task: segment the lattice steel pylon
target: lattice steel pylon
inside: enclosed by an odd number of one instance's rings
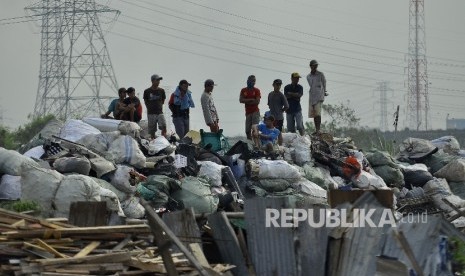
[[[117,93],[118,85],[109,55],[98,15],[102,13],[110,13],[117,16],[120,12],[103,5],[97,4],[95,0],[43,0],[25,8],[26,10],[41,16],[41,45],[39,81],[34,110],[34,117],[52,114],[61,119],[75,118],[104,113],[110,98],[114,98]]]
[[[407,124],[410,129],[423,130],[431,129],[431,123],[429,109],[428,80],[427,69],[425,30],[424,0],[410,0],[409,25],[409,37],[408,60],[408,86],[407,109]]]

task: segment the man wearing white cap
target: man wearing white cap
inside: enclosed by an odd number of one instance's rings
[[[307,76],[307,80],[309,84],[310,89],[309,90],[309,111],[308,118],[314,118],[315,130],[316,130],[315,134],[320,134],[321,118],[321,107],[326,95],[327,95],[326,90],[326,81],[325,77],[323,73],[317,70],[318,64],[317,60],[311,60],[310,63],[311,72]]]

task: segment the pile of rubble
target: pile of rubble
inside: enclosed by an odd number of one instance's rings
[[[271,242],[278,242],[280,230],[275,228],[262,229],[260,214],[264,217],[265,207],[278,200],[277,208],[322,208],[335,207],[344,202],[335,191],[386,191],[376,200],[392,210],[399,221],[410,214],[441,214],[441,219],[454,225],[458,231],[447,230],[463,238],[458,230],[465,229],[465,165],[464,152],[454,137],[444,137],[431,141],[413,138],[403,141],[396,156],[380,150],[360,151],[349,138],[336,138],[326,133],[316,136],[303,136],[285,132],[279,156],[264,156],[245,141],[213,151],[211,142],[216,150],[224,137],[212,135],[213,140],[204,139],[203,132],[191,132],[182,139],[159,137],[153,140],[145,139],[144,129],[132,122],[94,118],[87,118],[83,120],[52,121],[28,144],[23,146],[18,152],[0,148],[0,199],[15,200],[30,200],[39,203],[42,218],[65,218],[67,223],[17,217],[12,218],[3,210],[0,214],[3,232],[0,236],[9,246],[0,256],[17,256],[36,260],[18,265],[9,263],[1,269],[19,275],[38,272],[57,273],[81,269],[89,274],[99,268],[102,274],[135,275],[134,269],[164,273],[169,271],[170,266],[167,259],[175,260],[175,269],[180,273],[195,270],[202,274],[202,266],[219,273],[229,270],[236,276],[253,271],[260,275],[280,270],[285,274],[295,272],[296,259],[307,260],[312,256],[297,254],[297,244],[286,244],[295,256],[288,260],[293,268],[286,270],[262,263],[267,261],[257,257],[270,241],[260,240],[260,233],[254,234],[257,229],[270,234]],[[84,210],[72,205],[81,202],[104,202],[104,225],[90,231],[78,218]],[[215,259],[214,253],[207,254],[207,240],[212,240],[218,254],[214,263],[231,264],[219,266],[215,269],[205,259],[200,266],[195,264],[203,253],[195,250],[194,242],[205,250],[206,259]],[[168,242],[177,245],[160,249],[163,237],[157,237],[156,229],[161,227],[166,231],[174,231]],[[371,199],[358,194],[346,203],[367,208],[366,201],[378,208]],[[328,238],[335,235],[327,229],[314,235],[325,237],[319,247],[331,251]],[[347,266],[347,259],[340,257],[319,260],[337,266]],[[287,234],[307,241],[310,230],[306,228]],[[396,254],[409,268],[417,270],[415,257],[407,259]],[[139,221],[133,232],[119,232],[132,220]],[[324,271],[333,275],[344,275],[341,271],[322,265]],[[374,272],[372,263],[367,262],[367,266],[355,269]],[[160,222],[152,227],[146,226],[157,222],[153,218],[163,217],[168,226]],[[372,242],[380,242],[379,235],[388,233],[378,229]],[[81,267],[70,260],[76,257],[79,263],[85,262],[88,268]],[[380,251],[365,252],[375,259]],[[350,252],[334,245],[332,250]],[[117,258],[98,255],[123,254]],[[11,248],[22,248],[21,252],[9,252]],[[425,257],[424,261],[431,265],[431,257]],[[192,257],[189,252],[197,252],[199,256]],[[116,268],[109,268],[117,262],[121,265]],[[185,230],[187,220],[192,227]],[[34,230],[35,225],[47,228]],[[55,232],[60,233],[59,237],[52,237]],[[234,219],[229,214],[239,214]],[[186,250],[179,252],[179,245]],[[230,238],[233,244],[225,243]],[[135,266],[135,257],[140,263]],[[170,221],[169,216],[178,218]]]

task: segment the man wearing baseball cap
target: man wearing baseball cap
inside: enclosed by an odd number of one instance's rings
[[[323,73],[317,70],[319,63],[315,60],[311,60],[310,63],[311,72],[307,76],[307,80],[309,84],[310,89],[309,90],[309,107],[308,114],[309,118],[314,118],[315,130],[316,130],[314,134],[320,134],[321,118],[321,107],[327,94],[326,91],[326,81],[325,77]]]
[[[181,139],[190,131],[189,112],[190,108],[194,108],[195,106],[192,97],[192,93],[188,88],[191,84],[186,80],[184,79],[179,82],[179,85],[173,93],[171,94],[169,102],[169,107],[172,112],[173,123],[177,134]]]
[[[163,78],[155,73],[151,78],[152,85],[144,91],[143,97],[144,101],[147,111],[148,127],[148,131],[151,137],[151,138],[155,138],[155,134],[157,130],[157,123],[159,128],[161,131],[161,135],[166,136],[166,120],[163,113],[163,106],[166,99],[166,95],[164,89],[159,87],[160,82]]]
[[[205,122],[210,128],[210,131],[215,133],[219,131],[219,120],[218,113],[213,100],[212,95],[213,89],[215,85],[214,81],[211,79],[207,79],[204,84],[204,92],[201,97],[201,104]]]
[[[304,129],[302,111],[300,100],[303,95],[303,87],[298,83],[301,77],[298,72],[291,73],[291,83],[284,87],[284,94],[286,97],[289,104],[289,108],[286,112],[287,129],[289,132],[296,133],[296,125],[300,135],[304,135]]]
[[[271,113],[275,118],[274,122],[274,126],[281,132],[283,127],[284,117],[284,113],[289,107],[288,101],[284,95],[280,90],[282,85],[282,79],[275,79],[272,84],[274,89],[268,95],[268,103],[267,103]]]

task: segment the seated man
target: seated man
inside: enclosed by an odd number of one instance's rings
[[[112,100],[110,104],[106,113],[101,115],[101,118],[111,119],[113,118],[109,116],[112,112],[115,119],[119,119],[121,113],[122,107],[123,105],[124,107],[123,100],[125,99],[126,95],[126,90],[125,88],[121,88],[118,90],[118,94],[119,98],[117,99]]]
[[[272,153],[278,150],[277,148],[277,144],[281,143],[282,139],[281,133],[278,129],[273,126],[275,118],[272,114],[264,118],[264,123],[257,124],[252,126],[252,135],[255,146],[262,150],[263,150],[267,153]]]
[[[126,105],[125,109],[121,112],[120,119],[123,120],[130,121],[138,123],[141,119],[141,117],[140,110],[138,113],[138,109],[140,105],[140,100],[135,95],[135,90],[133,87],[129,87],[127,90],[128,97],[124,99],[123,103]]]

